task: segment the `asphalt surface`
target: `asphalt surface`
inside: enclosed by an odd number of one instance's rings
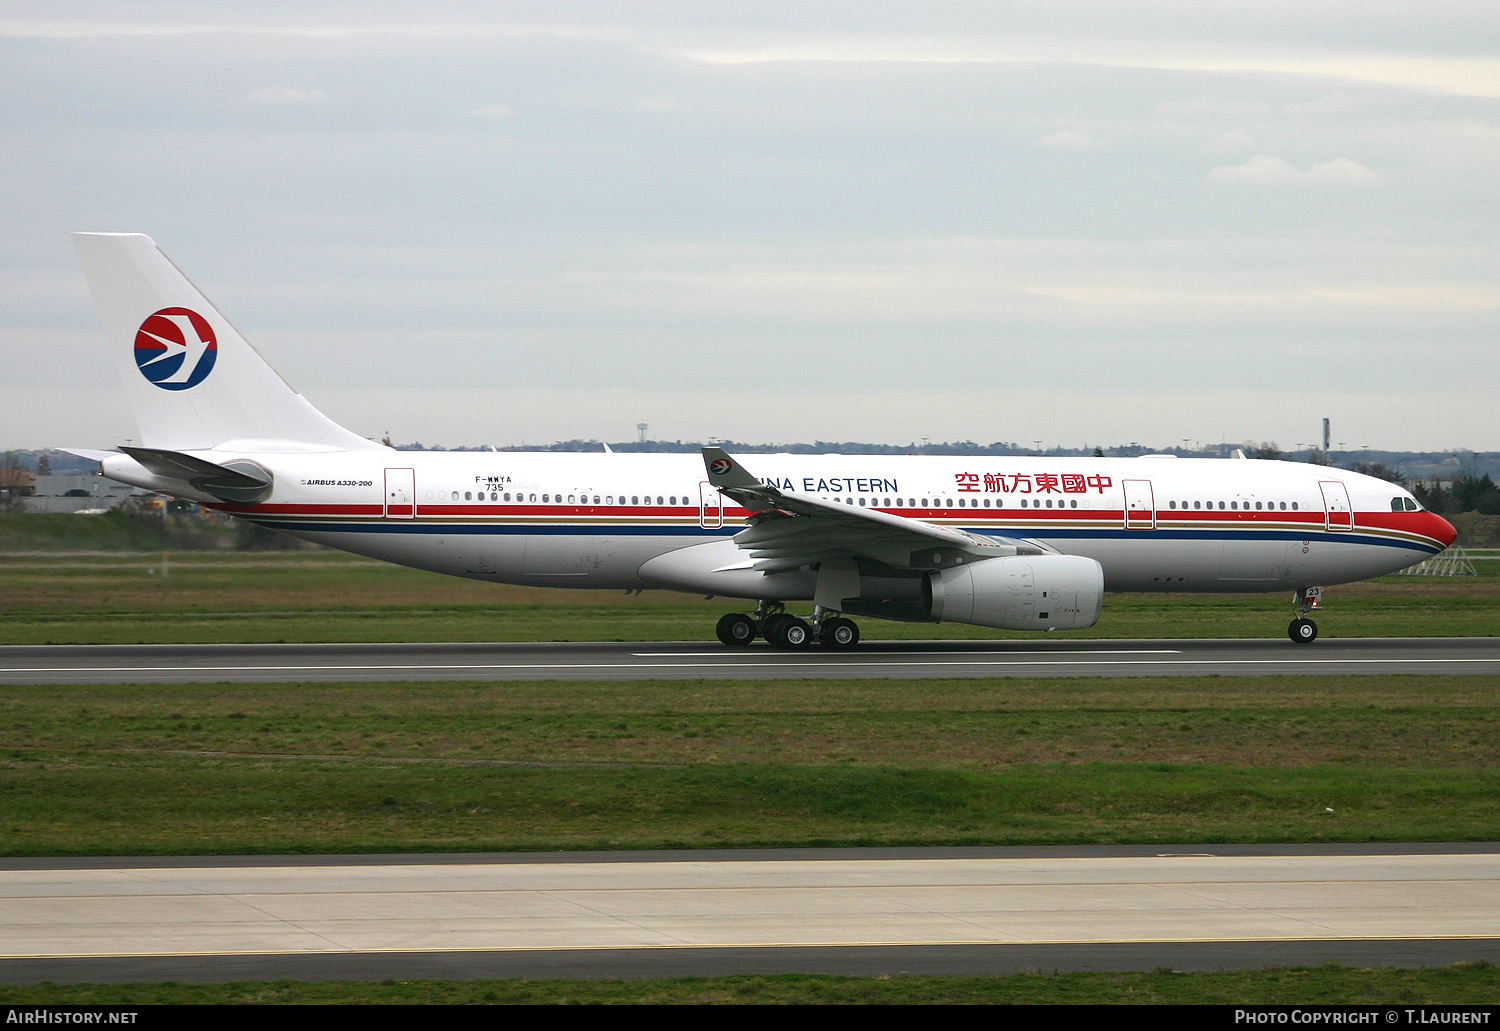
[[[865,678],[1327,674],[1403,674],[1500,673],[1500,637],[1324,639],[1302,646],[1283,639],[873,642],[849,651],[778,651],[764,644],[738,649],[699,642],[641,643],[464,643],[7,646],[0,649],[0,684],[401,680],[406,679],[530,679]]]
[[[724,973],[991,974],[1022,970],[1236,969],[1333,961],[1356,966],[1418,966],[1500,958],[1500,843],[1430,844],[833,849],[608,854],[14,859],[0,861],[0,982],[475,977],[663,977]]]

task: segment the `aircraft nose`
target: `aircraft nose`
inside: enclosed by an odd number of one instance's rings
[[[1420,532],[1441,542],[1444,548],[1451,546],[1457,538],[1457,530],[1449,521],[1431,512],[1422,514],[1426,516],[1426,525],[1422,527]]]

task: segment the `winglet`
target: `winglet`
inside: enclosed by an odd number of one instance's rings
[[[717,447],[705,447],[701,449],[710,485],[718,489],[752,488],[765,487],[762,483],[722,449]]]

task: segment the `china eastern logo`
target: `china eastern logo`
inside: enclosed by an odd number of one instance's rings
[[[709,469],[713,474],[722,476],[728,473],[732,467],[731,462],[725,459],[716,459],[709,464]]]
[[[137,365],[144,377],[162,389],[179,390],[191,388],[204,380],[214,367],[217,356],[217,342],[212,327],[200,314],[186,308],[170,307],[156,311],[141,324],[134,341],[134,356]]]

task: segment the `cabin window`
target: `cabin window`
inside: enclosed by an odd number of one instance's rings
[[[1069,507],[1077,508],[1078,504],[1077,500],[1072,500]]]
[[[459,494],[456,490],[451,493],[451,500],[455,501],[459,499]]]
[[[903,503],[902,499],[898,498],[895,501],[895,507],[903,507]]]
[[[1291,509],[1295,511],[1299,509],[1298,503],[1294,501],[1291,504]]]

